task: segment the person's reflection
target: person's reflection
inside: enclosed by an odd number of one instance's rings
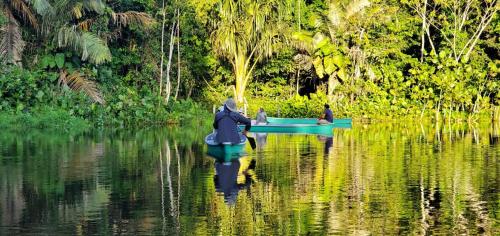
[[[318,136],[318,140],[323,141],[325,143],[324,150],[324,154],[327,155],[328,155],[333,144],[333,137],[322,136]]]
[[[267,141],[267,133],[255,133],[257,141],[257,148],[260,149],[261,149],[266,145]]]
[[[327,137],[326,141],[325,142],[325,147],[324,151],[325,155],[328,155],[333,144],[333,137]]]
[[[228,162],[223,162],[215,161],[215,174],[214,178],[215,186],[217,192],[223,193],[225,202],[226,204],[231,205],[235,204],[237,199],[238,193],[241,189],[248,188],[253,181],[253,169],[255,169],[255,160],[248,158],[243,158],[239,159],[235,159]]]

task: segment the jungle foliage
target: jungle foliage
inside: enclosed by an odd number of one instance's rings
[[[460,116],[498,111],[500,103],[499,83],[500,61],[500,34],[499,0],[446,0],[337,0],[191,0],[183,1],[137,0],[80,0],[70,1],[48,0],[0,0],[0,110],[16,113],[26,113],[44,106],[57,107],[73,115],[103,124],[109,123],[124,124],[180,122],[207,112],[230,96],[236,97],[242,107],[247,103],[250,115],[263,106],[270,115],[295,116],[317,116],[321,111],[321,104],[330,103],[337,116],[370,117],[425,116],[437,114]]]

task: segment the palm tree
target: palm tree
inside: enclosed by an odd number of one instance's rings
[[[217,5],[216,16],[212,23],[211,38],[213,48],[216,54],[222,58],[228,60],[232,66],[236,81],[234,90],[236,101],[240,103],[244,101],[244,94],[247,84],[251,81],[253,72],[257,63],[270,56],[279,49],[284,42],[284,32],[287,28],[283,18],[286,16],[286,1],[282,0],[257,0],[251,1],[229,0],[220,0]]]
[[[2,62],[20,65],[25,44],[22,38],[19,19],[21,19],[32,27],[38,30],[39,23],[36,15],[31,7],[24,0],[1,0],[0,3],[0,62]],[[41,1],[32,1],[36,3]]]
[[[131,24],[149,26],[154,22],[150,16],[145,13],[132,11],[121,13],[116,13],[111,10],[106,11],[107,7],[103,1],[97,0],[0,0],[0,8],[8,20],[0,28],[0,61],[3,57],[6,63],[21,64],[24,43],[20,32],[19,17],[43,37],[53,40],[58,48],[70,48],[80,55],[82,60],[97,65],[111,60],[111,53],[107,45],[107,41],[117,37],[123,28]],[[60,84],[77,91],[83,91],[97,103],[105,103],[95,83],[78,70],[69,74],[65,68],[60,68]],[[111,32],[97,35],[89,30],[99,16],[110,14],[110,23],[118,28]]]

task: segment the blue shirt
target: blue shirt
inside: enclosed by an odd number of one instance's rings
[[[245,130],[250,130],[251,126],[251,120],[236,112],[233,112],[228,109],[224,109],[223,111],[217,113],[214,120],[213,127],[215,129],[217,129],[216,140],[219,143],[230,142],[234,144],[240,143],[240,140],[238,124],[239,123],[245,124]]]
[[[325,109],[324,116],[325,114],[325,120],[326,120],[331,123],[333,123],[333,112],[329,109]]]

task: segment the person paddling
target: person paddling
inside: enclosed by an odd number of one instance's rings
[[[318,120],[318,124],[326,124],[333,123],[333,113],[330,109],[330,106],[327,104],[325,104],[324,107],[325,108],[324,112],[320,118]]]
[[[241,133],[246,136],[251,127],[251,120],[238,113],[235,102],[232,98],[228,98],[224,104],[224,109],[216,114],[214,120],[213,124],[213,128],[217,130],[215,140],[219,143],[230,143],[235,144],[240,143],[240,138],[238,130],[238,123],[241,123],[245,125],[245,129]]]

